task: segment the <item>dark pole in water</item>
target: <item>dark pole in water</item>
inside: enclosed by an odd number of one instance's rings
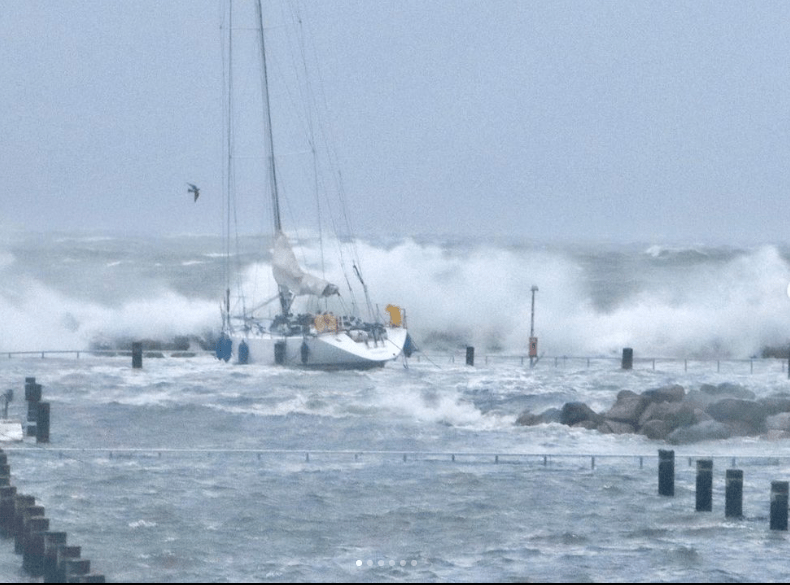
[[[466,365],[473,366],[474,366],[474,351],[475,351],[473,346],[467,346],[466,349]]]
[[[788,491],[789,483],[786,481],[771,481],[771,488],[770,515],[770,529],[788,531]]]
[[[712,511],[712,489],[713,459],[706,459],[704,460],[697,460],[696,493],[696,511]]]
[[[36,432],[36,443],[48,443],[50,434],[50,404],[47,402],[40,402],[38,406]]]
[[[730,518],[738,518],[742,517],[743,475],[743,470],[729,469],[726,472],[725,509],[725,517]]]
[[[535,293],[538,292],[538,287],[534,285],[531,288],[532,297],[531,298],[531,322],[529,344],[530,368],[534,367],[537,356],[537,339],[535,336],[534,326],[535,314]]]
[[[132,368],[137,369],[142,368],[143,359],[142,348],[142,342],[132,342]]]
[[[632,369],[633,359],[633,348],[623,348],[622,353],[622,359],[621,368],[627,370]]]
[[[674,450],[659,450],[658,487],[659,495],[670,496],[674,496]]]

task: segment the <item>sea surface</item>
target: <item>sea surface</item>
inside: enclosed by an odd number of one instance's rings
[[[790,335],[789,267],[786,250],[771,246],[749,248],[637,245],[555,246],[430,238],[359,243],[368,283],[380,307],[392,302],[406,308],[410,331],[421,352],[378,370],[323,372],[220,362],[200,345],[218,328],[223,290],[221,241],[210,237],[182,236],[156,240],[77,234],[12,234],[0,240],[0,391],[14,389],[10,416],[25,419],[24,378],[34,376],[51,406],[51,441],[6,443],[13,484],[45,506],[52,530],[61,530],[110,582],[326,581],[787,582],[790,534],[769,530],[770,481],[790,479],[790,439],[740,438],[673,447],[635,435],[610,435],[558,425],[516,426],[517,415],[582,400],[598,411],[612,406],[619,390],[642,391],[671,383],[697,390],[702,384],[736,383],[761,396],[790,393],[786,359],[763,357],[766,348],[785,345]],[[269,292],[266,250],[256,257],[251,239],[236,256],[248,291]],[[713,512],[695,512],[695,459],[714,457]],[[724,518],[724,472],[732,467],[744,470],[744,519]],[[677,465],[675,498],[657,494],[657,451],[674,447]],[[132,338],[162,345],[161,351],[146,353],[142,369],[132,369],[129,355],[94,354],[87,349],[122,347]],[[0,540],[0,580],[28,582],[10,540]],[[537,285],[535,329],[542,358],[531,368],[526,355],[532,285]],[[623,347],[634,347],[634,370],[621,370],[619,356]],[[320,254],[307,240],[300,251],[311,265]],[[465,346],[476,346],[475,366],[464,364]]]

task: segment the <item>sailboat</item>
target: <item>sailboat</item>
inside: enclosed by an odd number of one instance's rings
[[[266,175],[265,179],[271,199],[273,246],[271,254],[272,275],[276,284],[276,294],[263,303],[248,302],[242,294],[237,302],[231,303],[230,285],[226,288],[222,311],[222,333],[217,344],[216,354],[219,359],[241,363],[254,363],[326,369],[364,369],[384,366],[388,362],[411,353],[412,344],[407,330],[405,310],[391,303],[380,313],[372,304],[358,261],[353,262],[353,272],[364,292],[368,316],[364,319],[357,314],[355,302],[349,310],[339,286],[304,269],[297,258],[281,217],[281,181],[275,154],[276,142],[273,129],[263,12],[260,0],[255,0],[261,77]],[[228,6],[228,55],[232,57],[233,29],[233,2]],[[229,57],[228,100],[233,100],[232,62]],[[234,117],[231,106],[228,115],[228,145],[232,144],[232,121]],[[275,302],[278,309],[274,315],[265,316],[260,313]],[[233,176],[233,156],[228,146],[228,178]],[[350,279],[345,277],[349,290],[353,296]],[[337,312],[332,309],[332,303],[340,308]],[[296,310],[297,303],[307,307]],[[230,226],[225,237],[230,238]]]

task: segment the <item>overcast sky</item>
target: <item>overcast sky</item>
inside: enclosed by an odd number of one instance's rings
[[[491,235],[557,241],[740,243],[788,242],[790,229],[790,2],[731,2],[444,0],[305,0],[298,3],[305,30],[320,59],[322,89],[348,202],[358,233]],[[100,230],[122,234],[221,233],[223,116],[220,0],[0,0],[0,228]],[[204,193],[195,205],[186,190],[187,181],[200,185]]]

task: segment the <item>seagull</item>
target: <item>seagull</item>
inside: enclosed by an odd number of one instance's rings
[[[186,183],[189,185],[188,193],[189,192],[194,194],[194,202],[196,202],[199,196],[200,192],[199,188],[195,185],[190,183]]]

